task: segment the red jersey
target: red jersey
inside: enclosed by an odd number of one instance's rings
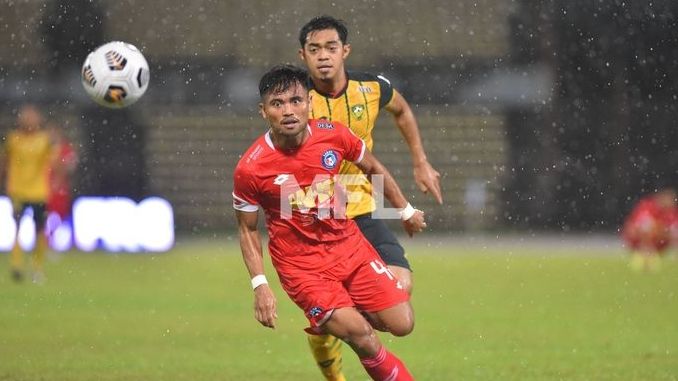
[[[653,197],[647,197],[640,200],[628,216],[623,226],[622,235],[627,244],[634,249],[639,249],[651,247],[659,251],[665,249],[671,241],[671,237],[678,229],[678,212],[675,207],[661,207]]]
[[[326,245],[360,233],[355,222],[342,216],[336,218],[333,211],[334,204],[338,200],[335,193],[335,180],[334,175],[338,174],[342,160],[360,162],[366,149],[365,143],[341,123],[310,119],[308,126],[308,139],[293,151],[283,151],[273,145],[269,132],[258,138],[242,157],[236,167],[234,175],[233,207],[239,211],[252,212],[263,209],[269,234],[269,251],[275,266],[288,265],[297,268],[322,270],[332,266],[337,257]]]
[[[71,170],[76,164],[78,159],[75,151],[70,143],[66,142],[62,142],[58,148],[58,152],[57,163],[50,170],[49,177],[50,191],[47,203],[47,210],[58,213],[62,219],[70,215],[71,193]]]

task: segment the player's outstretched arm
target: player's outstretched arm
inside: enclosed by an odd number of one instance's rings
[[[355,163],[366,175],[379,175],[383,176],[384,182],[384,196],[391,204],[395,208],[400,209],[404,228],[409,236],[422,231],[426,226],[423,212],[412,207],[402,193],[396,182],[384,165],[379,162],[368,150],[365,150],[363,158],[360,162]]]
[[[257,227],[258,212],[245,212],[236,210],[236,218],[238,222],[239,232],[239,238],[243,259],[250,276],[254,290],[254,307],[255,317],[264,327],[275,328],[277,316],[277,302],[275,297],[265,278],[263,264],[263,254],[260,236]]]
[[[384,108],[394,116],[395,122],[408,146],[412,157],[413,165],[414,178],[417,185],[420,190],[425,193],[430,193],[439,204],[443,203],[439,179],[440,175],[438,171],[434,169],[428,161],[424,150],[415,116],[406,100],[396,91],[394,91],[392,100]]]

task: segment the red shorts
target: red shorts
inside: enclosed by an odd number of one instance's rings
[[[324,270],[316,272],[285,266],[278,266],[277,270],[283,288],[289,296],[304,312],[313,327],[321,326],[330,316],[334,309],[344,307],[353,307],[365,312],[377,312],[409,300],[409,295],[402,287],[395,277],[383,263],[374,249],[362,234],[356,234],[338,242],[324,245],[327,251],[338,257],[334,266]]]
[[[669,245],[670,241],[666,238],[662,238],[652,237],[645,239],[634,237],[624,237],[625,242],[628,247],[633,250],[650,250],[658,252],[663,252]]]
[[[670,233],[668,228],[655,220],[644,219],[636,221],[628,221],[622,233],[622,237],[628,247],[633,250],[649,250],[657,252],[661,252],[667,248],[670,242]]]

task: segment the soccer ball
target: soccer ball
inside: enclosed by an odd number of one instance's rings
[[[101,105],[111,108],[122,108],[130,105],[137,101],[147,90],[149,82],[149,66],[143,55],[133,44],[117,41],[102,45],[88,55],[82,67],[81,78],[83,86],[91,98]]]

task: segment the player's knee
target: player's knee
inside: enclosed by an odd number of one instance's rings
[[[389,332],[395,336],[400,337],[409,335],[413,331],[414,327],[414,320],[412,316],[406,316],[406,317],[394,324],[389,325]]]
[[[399,312],[398,310],[397,318],[389,319],[390,320],[387,324],[389,332],[395,336],[399,337],[408,335],[413,331],[415,323],[414,315],[414,311],[409,303],[404,303],[398,306]]]
[[[329,321],[325,323],[324,328],[326,332],[345,341],[355,342],[373,333],[373,330],[369,323],[356,311],[349,311],[348,308],[335,310]]]

